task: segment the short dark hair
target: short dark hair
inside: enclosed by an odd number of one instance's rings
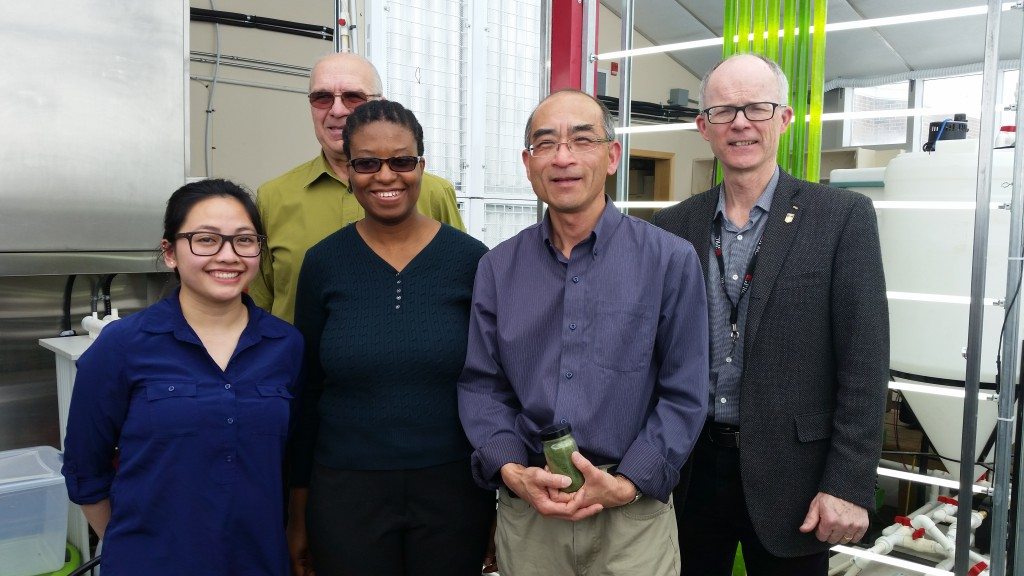
[[[168,200],[164,218],[164,228],[163,239],[171,243],[175,242],[175,235],[179,233],[192,208],[201,201],[216,197],[226,197],[233,198],[240,202],[247,213],[257,234],[265,235],[265,230],[252,194],[240,185],[225,179],[206,179],[189,183],[176,190]]]
[[[416,142],[417,155],[422,156],[424,152],[423,130],[421,125],[412,111],[407,109],[398,102],[386,100],[371,100],[355,109],[347,118],[344,130],[343,152],[345,156],[350,158],[350,143],[353,137],[368,124],[381,121],[403,126],[411,131]]]

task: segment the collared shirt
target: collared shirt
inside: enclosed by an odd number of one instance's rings
[[[749,211],[749,221],[742,227],[737,227],[726,217],[724,193],[720,193],[714,218],[721,218],[723,260],[726,268],[725,281],[728,298],[723,294],[718,263],[711,241],[708,264],[707,293],[709,309],[710,347],[710,390],[709,417],[718,423],[738,426],[740,422],[740,386],[743,368],[744,339],[749,292],[740,299],[740,291],[749,263],[768,221],[767,217],[779,178],[779,169],[777,169],[755,204]],[[734,341],[731,334],[730,314],[732,306],[730,300],[738,303],[738,338]],[[757,277],[755,268],[754,281]]]
[[[691,244],[636,218],[621,214],[608,199],[607,205],[590,237],[573,248],[568,259],[551,245],[550,216],[496,247],[481,259],[475,282],[466,364],[459,383],[459,408],[463,426],[475,450],[472,457],[473,474],[480,486],[495,488],[500,484],[500,469],[504,464],[543,465],[539,429],[554,423],[569,423],[582,454],[596,464],[613,464],[645,494],[665,502],[678,480],[678,473],[705,420],[708,376],[706,295],[699,262]]]
[[[289,322],[293,321],[296,289],[303,259],[308,249],[342,227],[363,218],[365,214],[346,183],[339,179],[321,152],[315,158],[264,184],[258,189],[257,204],[268,236],[266,256],[261,263],[261,272],[252,282],[249,293],[260,307]],[[448,181],[424,172],[417,207],[420,212],[460,230],[465,231],[458,209],[454,188]]]
[[[160,576],[245,574],[283,576],[289,572],[281,502],[283,453],[290,422],[291,401],[299,381],[303,343],[297,330],[255,306],[245,295],[249,321],[225,370],[219,369],[183,316],[177,294],[107,326],[80,359],[69,413],[63,470],[70,499],[80,505],[110,499],[112,515],[104,537],[102,571],[109,576],[142,574]],[[114,469],[115,447],[120,461]]]

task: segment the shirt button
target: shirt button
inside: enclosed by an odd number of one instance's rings
[[[398,288],[397,290],[396,288],[396,293],[399,293],[400,294],[402,290],[400,289],[402,288]]]
[[[227,384],[225,384],[224,388],[228,390],[231,389],[231,384],[229,383]]]
[[[573,278],[572,276],[572,282],[575,283],[579,283],[580,279],[578,276],[574,276]]]
[[[739,278],[737,274],[733,274],[735,275],[732,275],[732,279],[734,280],[738,280],[738,278]]]
[[[737,240],[741,240],[743,239],[743,235],[742,234],[738,234],[737,236]]]
[[[229,455],[224,459],[228,462],[232,462],[233,458],[233,457]]]
[[[397,310],[400,309],[400,305],[395,305],[395,309]]]
[[[565,374],[566,379],[572,379],[573,377],[573,373],[570,371]]]
[[[570,323],[569,327],[572,331],[576,330],[577,326],[575,323]]]
[[[233,424],[234,420],[233,418],[228,418],[227,421],[228,424]]]
[[[727,403],[727,399],[725,397],[721,397],[723,398],[720,398],[720,403],[724,404]]]
[[[400,284],[403,282],[400,279],[395,283]]]
[[[396,295],[396,300],[400,301],[402,298],[399,294],[397,297]]]
[[[564,418],[560,420],[561,425],[562,424],[566,424],[568,423],[566,419],[564,419]]]
[[[176,389],[175,388],[172,384],[172,386],[169,386],[167,390],[170,392],[172,392]]]
[[[725,360],[726,363],[730,363],[732,362],[732,358],[730,357],[726,357]]]

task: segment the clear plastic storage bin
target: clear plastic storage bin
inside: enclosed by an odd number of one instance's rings
[[[31,576],[60,569],[65,563],[65,550],[67,534],[68,498],[60,471],[62,460],[60,452],[48,446],[0,452],[0,576]]]

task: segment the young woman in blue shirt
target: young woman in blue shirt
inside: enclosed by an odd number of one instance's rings
[[[163,262],[178,275],[180,286],[172,295],[146,309],[108,325],[80,359],[70,409],[63,468],[70,499],[79,505],[103,542],[101,565],[104,576],[287,575],[288,559],[281,495],[283,457],[301,366],[302,338],[293,327],[257,308],[243,290],[257,272],[266,236],[250,193],[226,180],[205,180],[180,187],[168,201],[161,247]]]

